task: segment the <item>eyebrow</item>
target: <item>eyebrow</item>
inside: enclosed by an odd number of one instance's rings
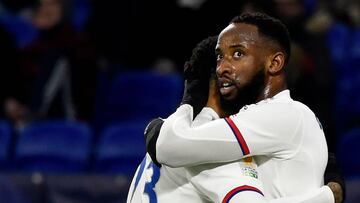
[[[230,45],[230,48],[248,48],[242,44],[232,44],[234,45]]]
[[[238,43],[240,44],[235,44],[228,46],[233,49],[240,48],[247,49],[247,47],[242,44]],[[221,53],[221,49],[220,48],[216,48],[215,51],[215,53]]]

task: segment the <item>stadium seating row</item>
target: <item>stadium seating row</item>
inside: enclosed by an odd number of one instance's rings
[[[30,123],[20,132],[15,134],[8,122],[4,121],[0,123],[0,168],[4,170],[33,172],[37,171],[49,173],[72,173],[88,171],[107,173],[122,173],[131,176],[145,154],[145,145],[143,139],[143,132],[150,119],[157,117],[166,117],[174,111],[179,103],[182,93],[183,81],[179,74],[173,73],[165,74],[149,71],[128,71],[119,73],[110,80],[102,80],[104,85],[98,84],[96,114],[94,123],[59,120],[46,120]]]
[[[145,145],[143,139],[143,133],[146,123],[136,122],[119,123],[107,127],[96,140],[93,132],[88,124],[80,122],[60,120],[48,120],[29,124],[25,129],[15,136],[10,125],[5,121],[0,122],[0,155],[1,169],[5,171],[38,172],[53,174],[61,174],[91,172],[100,173],[132,175],[135,171],[137,166],[141,161],[145,154]],[[11,141],[16,139],[12,155],[11,152]]]
[[[334,90],[334,109],[336,117],[335,118],[338,128],[338,133],[340,133],[346,128],[354,126],[354,123],[358,123],[360,112],[360,97],[358,93],[360,89],[360,68],[359,70],[360,62],[360,28],[353,29],[346,25],[341,23],[335,23],[329,30],[327,34],[327,45],[329,49],[332,62],[333,76],[334,74],[336,80]]]
[[[94,120],[92,124],[97,132],[99,132],[109,124],[116,122],[141,121],[152,119],[156,117],[166,117],[174,111],[180,102],[183,90],[183,80],[181,75],[177,73],[169,73],[165,74],[152,71],[126,71],[117,73],[111,80],[106,74],[99,74],[95,105]]]

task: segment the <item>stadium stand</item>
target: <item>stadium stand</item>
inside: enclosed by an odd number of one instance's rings
[[[149,71],[135,71],[119,72],[110,82],[107,92],[99,92],[100,95],[104,95],[104,102],[97,102],[103,104],[95,107],[96,108],[100,108],[103,110],[101,111],[95,109],[95,112],[100,112],[95,116],[96,124],[100,127],[96,127],[101,130],[109,124],[117,122],[139,121],[142,122],[157,117],[166,117],[172,113],[176,108],[180,101],[183,89],[182,85],[183,81],[181,77],[178,73],[164,74],[148,70]],[[100,90],[106,91],[106,88],[102,87]]]
[[[5,169],[9,168],[10,162],[10,151],[11,143],[13,135],[11,125],[5,120],[1,120],[0,123],[0,169],[4,170]]]
[[[98,173],[107,174],[121,174],[131,176],[134,174],[137,167],[140,163],[145,154],[145,145],[143,137],[143,132],[146,126],[147,122],[123,122],[110,125],[105,129],[99,137],[95,151],[94,162],[94,171]]]
[[[125,176],[112,175],[96,174],[81,174],[77,175],[58,175],[56,176],[52,175],[44,176],[47,200],[46,202],[53,203],[68,203],[72,202],[81,203],[119,203],[126,202],[127,194],[131,179],[130,179]]]
[[[19,135],[17,145],[15,151],[14,160],[17,168],[24,171],[35,172],[37,171],[47,173],[73,173],[85,171],[89,165],[89,160],[92,144],[93,135],[90,128],[87,124],[78,122],[57,120],[48,120],[29,124]]]

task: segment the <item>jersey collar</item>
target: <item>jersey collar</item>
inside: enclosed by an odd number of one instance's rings
[[[278,93],[274,96],[273,95],[273,99],[291,99],[290,95],[290,91],[291,90],[288,89],[284,90]]]

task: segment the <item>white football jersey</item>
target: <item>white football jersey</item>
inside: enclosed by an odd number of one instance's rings
[[[170,202],[204,203],[229,201],[237,194],[241,192],[241,199],[244,200],[246,198],[255,203],[261,203],[265,200],[263,196],[261,183],[258,179],[258,175],[256,169],[256,165],[251,157],[237,162],[225,164],[206,164],[187,168],[183,167],[177,168],[173,168],[166,166],[159,168],[152,162],[151,157],[147,154],[139,166],[132,181],[128,194],[127,203],[166,203]],[[209,108],[204,108],[194,120],[192,126],[199,126],[214,119],[218,118],[217,114]]]
[[[183,168],[175,169],[169,167],[163,166],[160,168],[155,165],[152,161],[149,155],[147,154],[137,170],[130,186],[127,199],[127,203],[167,203],[171,202],[178,203],[182,203],[186,202],[193,203],[206,203],[209,201],[205,201],[187,179],[186,172]]]
[[[186,168],[182,167],[178,168],[171,168],[167,166],[163,166],[159,168],[153,163],[150,156],[146,154],[145,158],[139,166],[133,179],[128,194],[127,203],[160,203],[177,202],[202,203],[219,202],[226,197],[230,199],[233,195],[226,194],[237,186],[244,186],[233,193],[238,193],[244,191],[253,190],[259,194],[249,194],[254,203],[258,199],[262,200],[261,184],[257,177],[256,166],[251,158],[238,162],[217,167],[224,164],[209,164]],[[204,108],[194,120],[192,126],[199,126],[214,119],[218,118],[217,114],[209,108]],[[214,177],[213,181],[208,177],[220,172],[224,174],[223,179]],[[219,183],[221,186],[219,191]]]
[[[303,104],[291,99],[289,90],[284,90],[273,97],[242,108],[238,114],[222,119],[218,119],[197,127],[192,126],[193,111],[191,106],[186,104],[179,107],[176,112],[166,119],[161,129],[157,144],[157,158],[160,163],[173,167],[184,167],[209,163],[232,162],[246,157],[253,156],[258,167],[259,177],[264,186],[264,195],[269,199],[304,194],[315,190],[323,186],[323,178],[328,154],[326,140],[321,125],[312,111]]]
[[[230,163],[226,163],[204,164],[196,166],[183,168],[171,168],[163,165],[160,169],[153,164],[149,155],[146,156],[138,168],[132,182],[131,186],[129,190],[127,202],[137,203],[160,202],[196,202],[200,203],[215,202],[231,202],[278,203],[300,202],[305,203],[333,203],[333,198],[332,193],[328,187],[323,187],[305,194],[296,194],[297,196],[268,200],[264,197],[264,190],[257,171],[257,167],[255,161],[251,157],[238,161]],[[191,124],[192,127],[198,127],[205,123],[218,118],[217,114],[212,110],[208,108],[204,108]]]
[[[254,162],[250,158],[243,161],[223,164],[206,164],[189,168],[171,168],[163,165],[160,170],[151,160],[150,156],[146,155],[136,172],[128,192],[127,203],[165,203],[169,202],[180,203],[184,202],[195,203],[242,203],[246,202],[259,203],[334,203],[334,199],[331,191],[326,185],[320,188],[304,194],[274,199],[264,197],[262,184],[258,179],[258,174],[254,168]]]

